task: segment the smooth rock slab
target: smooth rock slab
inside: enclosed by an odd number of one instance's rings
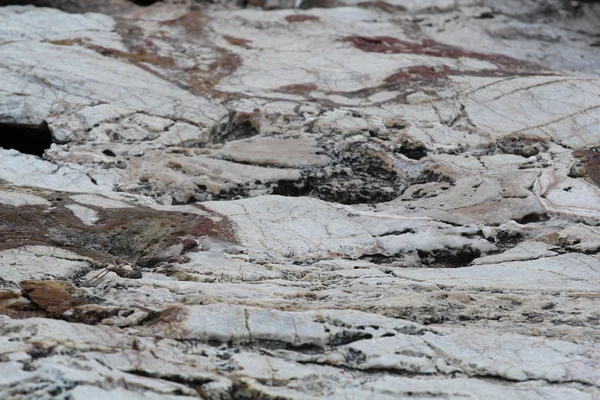
[[[329,164],[331,160],[327,155],[317,154],[321,150],[318,146],[316,141],[313,137],[307,136],[303,136],[296,138],[276,138],[262,137],[251,140],[228,142],[216,153],[226,159],[230,159],[236,162],[250,163],[256,165],[274,165],[280,167],[292,167],[321,166]]]
[[[13,206],[17,207],[27,205],[34,205],[49,206],[52,204],[45,199],[41,197],[30,194],[20,192],[0,191],[0,204]]]
[[[111,390],[106,390],[93,386],[82,385],[77,387],[70,393],[70,397],[74,400],[144,400],[148,399],[155,400],[163,399],[170,400],[188,400],[196,397],[159,394],[151,392],[144,392],[140,393],[120,388]]]
[[[599,398],[598,313],[600,195],[598,189],[598,107],[597,2],[529,2],[453,1],[447,0],[368,2],[349,0],[328,4],[269,0],[261,6],[304,8],[270,11],[221,3],[159,2],[145,8],[112,0],[100,7],[112,15],[74,14],[34,7],[0,7],[0,121],[10,124],[47,125],[56,143],[41,158],[0,149],[0,200],[3,210],[0,276],[7,287],[0,295],[0,311],[19,320],[0,315],[0,398],[256,398],[407,398],[588,399]],[[77,288],[88,304],[60,303],[61,319],[27,318],[44,314],[35,287]],[[119,258],[124,265],[95,280],[102,266],[114,266]],[[24,278],[49,279],[24,285],[22,295],[16,286]],[[73,10],[72,0],[53,0],[46,2]],[[80,10],[99,6],[91,0],[77,5]]]
[[[583,346],[564,341],[552,340],[514,335],[479,335],[472,337],[465,337],[464,332],[459,332],[444,336],[425,333],[425,342],[449,361],[470,375],[489,376],[496,376],[510,380],[521,381],[542,379],[551,382],[577,382],[597,386],[600,382],[600,377],[597,366],[600,362],[600,349],[596,346]]]
[[[408,269],[395,272],[397,276],[418,281],[427,281],[455,287],[488,288],[494,288],[543,291],[597,291],[600,280],[600,260],[595,256],[573,253],[547,258],[517,262],[504,262],[496,264],[481,265],[452,269]]]
[[[322,257],[335,254],[343,254],[354,258],[366,253],[374,252],[376,248],[376,240],[362,228],[343,215],[334,207],[318,200],[306,198],[289,198],[278,196],[263,196],[259,198],[230,202],[212,202],[204,203],[205,207],[219,213],[227,214],[237,226],[237,236],[243,245],[278,255],[309,257]]]
[[[30,279],[63,279],[72,278],[78,275],[82,275],[90,269],[90,265],[85,258],[75,253],[59,248],[44,246],[27,246],[25,247],[0,251],[0,277],[3,281],[13,285],[18,284],[20,281]]]

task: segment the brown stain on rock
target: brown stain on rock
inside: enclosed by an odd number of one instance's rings
[[[573,156],[577,158],[581,161],[584,166],[586,173],[585,177],[596,185],[600,187],[600,152],[589,150],[580,149],[573,152]]]
[[[187,88],[197,94],[211,94],[218,97],[224,95],[214,89],[220,82],[224,78],[232,74],[242,65],[242,61],[241,57],[222,48],[213,48],[218,55],[215,61],[208,65],[207,69],[199,68],[194,68],[187,70],[188,79]],[[230,95],[225,95],[229,97]]]
[[[14,319],[39,318],[56,318],[79,323],[94,325],[101,323],[104,319],[117,316],[122,309],[118,307],[108,307],[95,304],[87,304],[86,293],[74,287],[69,282],[57,281],[26,280],[20,283],[23,295],[12,292],[0,292],[0,314],[9,316]]]
[[[22,289],[22,295],[27,298],[41,309],[45,311],[52,316],[60,316],[66,311],[75,307],[88,303],[85,292],[72,286],[70,283],[62,281],[27,280],[19,282]]]
[[[301,84],[297,84],[285,85],[278,88],[278,91],[290,94],[299,95],[307,95],[318,88],[315,83],[303,83]]]
[[[50,40],[46,42],[49,43],[60,46],[65,46],[82,45],[86,45],[87,41],[82,38],[74,38],[70,39]]]
[[[162,68],[172,68],[175,64],[173,58],[158,55],[143,47],[139,47],[128,52],[92,44],[81,38],[70,39],[47,41],[51,44],[61,46],[70,46],[79,45],[94,51],[103,56],[121,59],[137,65],[143,63],[150,64]]]
[[[495,64],[500,71],[512,73],[516,74],[521,73],[529,73],[542,74],[547,70],[538,64],[522,60],[499,54],[488,54],[471,51],[444,44],[428,38],[422,39],[419,41],[407,41],[387,36],[348,36],[339,40],[343,42],[351,43],[357,49],[367,52],[393,54],[414,54],[455,59],[462,58],[470,58],[489,62]]]
[[[218,220],[218,222],[212,219],[206,219],[199,223],[192,232],[193,235],[198,236],[206,236],[216,238],[233,243],[239,243],[236,233],[235,224],[229,219],[208,209],[200,204],[196,204],[196,207],[208,213]]]
[[[212,45],[207,41],[203,46],[211,50],[214,54],[212,62],[178,70],[176,63],[167,64],[169,58],[173,60],[181,56],[184,51],[187,55],[187,49],[180,46],[181,38],[187,36],[187,40],[195,43],[206,34],[205,28],[208,18],[199,11],[191,11],[180,17],[172,20],[162,22],[161,25],[167,29],[163,32],[156,32],[144,35],[144,31],[136,25],[135,21],[130,21],[119,25],[119,30],[124,38],[126,44],[131,52],[137,55],[141,55],[144,60],[148,58],[154,59],[154,65],[159,66],[157,62],[165,62],[161,67],[168,70],[160,73],[150,70],[149,72],[156,74],[162,79],[168,80],[176,85],[197,95],[220,97],[231,97],[231,94],[222,93],[215,88],[223,78],[235,72],[241,65],[242,61],[240,56],[223,48]],[[159,47],[154,44],[155,39],[169,43],[173,54],[168,57],[158,55]],[[230,43],[238,46],[249,47],[245,39],[229,37]]]
[[[174,339],[185,339],[190,337],[190,333],[184,327],[185,322],[189,316],[189,310],[184,307],[179,307],[170,307],[162,311],[151,314],[144,322],[144,325],[148,333],[160,337],[166,337]]]
[[[418,65],[402,69],[384,79],[385,83],[393,83],[398,81],[415,80],[421,81],[426,80],[435,80],[446,79],[450,75],[454,75],[458,72],[446,66],[435,67],[422,65]]]
[[[41,317],[46,317],[46,312],[42,310],[35,304],[17,293],[11,292],[0,292],[0,314],[15,319],[19,319]]]
[[[132,52],[126,52],[114,49],[107,48],[96,45],[86,45],[86,47],[104,56],[123,59],[129,61],[130,63],[137,64],[144,63],[153,65],[162,68],[173,68],[175,64],[173,58],[159,55],[145,48],[139,48]]]
[[[119,307],[109,307],[93,304],[87,304],[85,305],[77,306],[68,312],[64,317],[70,322],[82,323],[89,325],[94,325],[102,323],[103,320],[117,316],[121,310]]]
[[[224,35],[223,37],[229,44],[249,49],[252,47],[248,44],[252,43],[252,40],[244,39],[228,35]]]
[[[197,95],[211,95],[215,97],[236,97],[235,95],[218,91],[214,88],[224,77],[233,73],[241,66],[242,60],[238,55],[219,47],[206,44],[216,55],[211,63],[187,68],[178,68],[176,60],[185,50],[179,44],[182,36],[190,36],[195,40],[203,36],[207,17],[198,11],[191,11],[179,18],[159,23],[166,28],[148,32],[138,26],[135,20],[119,20],[116,28],[121,36],[128,51],[109,48],[93,44],[84,38],[69,39],[46,41],[50,44],[61,46],[70,46],[79,45],[94,51],[103,56],[120,59],[133,64],[146,71],[155,75]],[[226,36],[225,39],[231,44],[242,47],[249,48],[250,40]],[[172,47],[165,55],[164,42],[170,43]],[[155,44],[156,40],[164,43],[160,45]]]
[[[389,13],[402,12],[407,11],[406,7],[399,5],[393,5],[384,1],[367,1],[365,2],[361,2],[356,5],[362,8],[376,8],[385,11]]]
[[[311,21],[320,21],[320,17],[311,15],[293,14],[295,15],[289,15],[285,17],[285,20],[290,23],[295,23]]]
[[[180,27],[184,29],[187,34],[194,36],[201,36],[204,32],[205,23],[208,19],[202,12],[197,10],[193,10],[178,18],[171,20],[162,22],[161,25],[172,27]]]
[[[163,260],[161,254],[163,250],[178,243],[184,238],[190,236],[213,236],[222,240],[236,242],[234,224],[227,218],[211,211],[205,210],[208,215],[191,214],[185,212],[156,210],[145,206],[117,209],[105,209],[94,207],[100,218],[97,224],[93,226],[84,225],[65,205],[73,202],[66,196],[55,192],[41,191],[35,193],[54,203],[54,207],[48,209],[38,206],[27,206],[15,207],[0,204],[0,250],[15,248],[31,245],[43,245],[63,248],[90,258],[101,267],[119,258],[131,264],[136,263],[140,266],[151,266]]]

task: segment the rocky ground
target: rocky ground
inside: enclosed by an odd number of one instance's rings
[[[314,399],[600,399],[600,151],[600,3],[570,1],[492,0],[274,0],[208,4],[194,1],[0,1],[0,163],[0,399]]]

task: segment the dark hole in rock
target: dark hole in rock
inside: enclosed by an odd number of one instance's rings
[[[421,261],[424,266],[442,268],[458,268],[467,266],[475,259],[481,256],[481,252],[477,249],[476,249],[466,247],[461,249],[436,249],[431,251],[417,250],[417,253]]]
[[[404,146],[397,151],[402,154],[411,159],[418,160],[426,156],[427,156],[427,152],[424,146]]]
[[[13,149],[25,154],[29,154],[41,157],[47,149],[49,149],[52,143],[52,136],[48,126],[44,123],[41,125],[26,125],[6,123],[0,123],[0,147],[7,149]]]
[[[273,187],[272,194],[276,195],[289,196],[294,197],[303,196],[307,194],[309,190],[309,185],[305,182],[296,182],[287,180],[283,180],[278,182],[277,186]]]
[[[474,18],[483,19],[491,19],[495,17],[494,13],[492,12],[483,12],[477,17]]]
[[[550,218],[545,214],[531,213],[526,215],[520,219],[515,219],[515,222],[522,224],[526,224],[546,221]]]
[[[108,149],[105,150],[101,152],[103,153],[103,154],[110,157],[116,157],[116,154],[112,151]]]

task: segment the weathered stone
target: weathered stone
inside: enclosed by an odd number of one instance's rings
[[[598,283],[600,279],[599,99],[597,37],[599,2],[529,1],[282,1],[251,2],[143,1],[0,1],[31,6],[0,6],[0,287],[0,398],[75,399],[401,398],[592,399],[600,397]]]

